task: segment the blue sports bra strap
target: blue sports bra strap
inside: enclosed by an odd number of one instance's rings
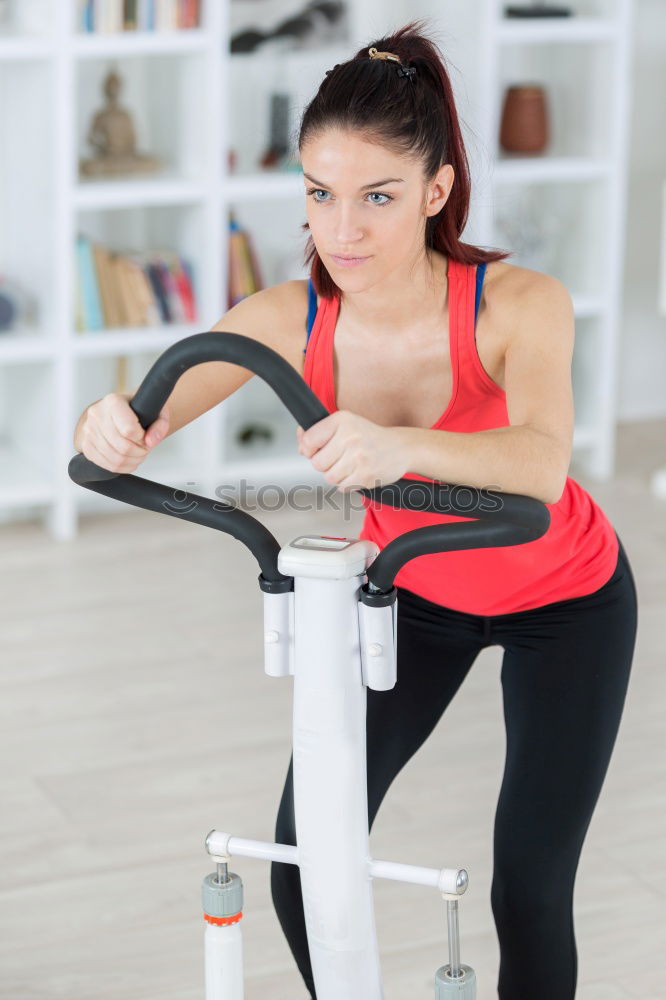
[[[317,310],[317,297],[315,289],[311,279],[309,279],[308,287],[309,295],[307,328],[308,340],[314,323]]]
[[[480,302],[482,288],[486,267],[486,262],[483,262],[477,265],[476,274],[476,289],[475,312],[475,326],[478,313]]]

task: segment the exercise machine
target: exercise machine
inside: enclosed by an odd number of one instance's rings
[[[393,579],[408,560],[429,553],[522,544],[542,536],[551,522],[547,507],[536,499],[508,493],[490,495],[476,488],[403,478],[393,484],[359,491],[376,503],[461,517],[466,520],[416,528],[395,538],[382,550],[370,540],[302,534],[284,546],[256,519],[233,504],[190,493],[175,506],[172,487],[134,475],[112,473],[78,454],[69,463],[68,473],[75,483],[116,500],[229,533],[247,546],[258,562],[264,619],[264,670],[269,677],[293,676],[293,774],[297,846],[246,839],[226,831],[210,830],[204,844],[217,869],[203,879],[202,898],[205,922],[205,1000],[244,1000],[241,924],[244,884],[227,866],[234,855],[299,866],[310,957],[318,1000],[383,1000],[383,990],[373,907],[372,880],[382,878],[436,888],[446,902],[449,961],[434,973],[435,1000],[475,1000],[475,971],[460,960],[458,901],[468,888],[468,871],[462,867],[431,868],[370,858],[366,771],[366,689],[389,690],[396,685],[397,590]],[[211,331],[187,336],[167,349],[152,366],[130,403],[144,430],[154,422],[184,371],[206,361],[224,361],[238,364],[263,378],[305,431],[329,413],[291,365],[278,353],[251,338],[236,333]]]

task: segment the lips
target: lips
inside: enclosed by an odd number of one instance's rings
[[[347,268],[357,266],[371,258],[368,257],[347,258],[336,255],[331,255],[334,262],[340,267],[345,267]]]

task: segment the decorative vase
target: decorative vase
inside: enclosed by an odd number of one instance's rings
[[[500,145],[506,152],[519,153],[539,153],[544,151],[549,141],[549,121],[545,89],[539,85],[513,85],[506,89],[501,119],[500,136]]]

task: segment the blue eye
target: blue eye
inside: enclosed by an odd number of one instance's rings
[[[393,198],[389,195],[381,192],[370,192],[368,196],[375,195],[379,195],[379,197],[387,198],[390,202]],[[387,202],[383,202],[379,203],[375,202],[375,204],[387,204]]]
[[[324,189],[316,189],[312,188],[307,191],[307,195],[313,197],[314,204],[325,204],[324,200],[315,197],[313,196],[319,193],[328,194]],[[368,197],[372,195],[377,195],[388,200],[381,202],[374,202],[374,204],[380,207],[387,204],[393,200],[393,196],[380,192],[374,191],[376,192],[369,192]]]

